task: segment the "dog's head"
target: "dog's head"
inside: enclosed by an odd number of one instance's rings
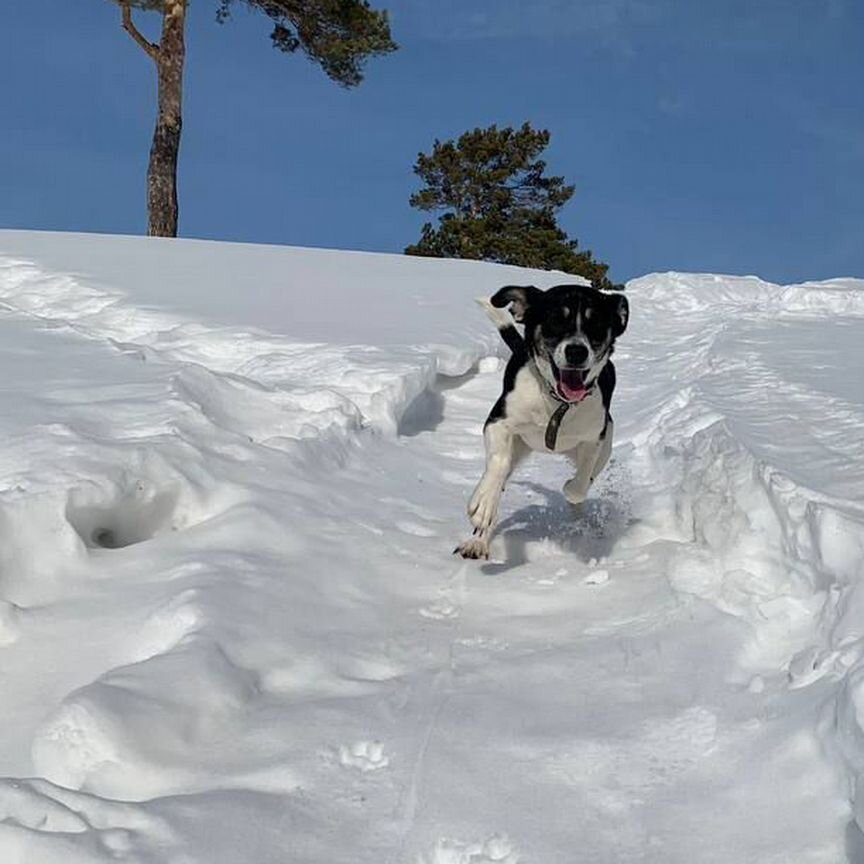
[[[577,402],[585,398],[612,354],[615,340],[626,328],[629,315],[628,300],[622,293],[601,291],[592,287],[579,285],[559,285],[542,292],[534,286],[507,286],[499,290],[490,300],[498,308],[509,306],[516,322],[523,324],[526,347],[538,370],[553,391],[562,399],[569,402]]]

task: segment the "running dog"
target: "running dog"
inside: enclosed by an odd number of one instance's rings
[[[573,463],[577,474],[566,482],[562,492],[574,506],[583,503],[592,484],[607,463],[612,447],[613,425],[610,408],[616,377],[611,358],[616,338],[626,330],[629,314],[628,299],[620,292],[607,292],[584,285],[559,285],[544,291],[532,286],[505,286],[488,299],[480,300],[512,354],[505,369],[502,394],[492,408],[484,427],[486,469],[470,500],[467,511],[475,533],[453,551],[465,558],[487,558],[502,491],[513,469],[530,450],[561,453]],[[524,325],[524,335],[520,334],[514,323]]]

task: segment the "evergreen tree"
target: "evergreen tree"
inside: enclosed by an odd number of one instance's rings
[[[185,59],[185,24],[189,0],[113,0],[121,9],[123,28],[155,63],[158,83],[158,102],[157,119],[150,154],[147,183],[148,235],[176,237],[178,221],[177,167],[182,127],[182,94]],[[354,87],[362,81],[363,63],[369,57],[394,51],[397,47],[391,38],[387,12],[373,10],[366,0],[214,0],[217,21],[224,22],[230,17],[231,8],[238,3],[267,16],[273,24],[271,39],[273,46],[287,54],[301,50],[333,80],[344,87]],[[161,39],[153,44],[143,36],[133,21],[133,9],[155,11],[162,15]]]
[[[424,211],[444,211],[436,229],[430,222],[423,225],[420,241],[404,249],[407,255],[476,259],[543,269],[555,269],[587,277],[596,287],[617,288],[606,276],[608,266],[595,260],[589,250],[578,251],[578,242],[570,239],[557,223],[556,214],[574,194],[574,186],[565,184],[563,176],[545,176],[546,164],[539,156],[549,144],[550,134],[545,130],[534,130],[527,121],[520,129],[491,127],[466,132],[455,141],[435,141],[431,154],[419,154],[413,170],[427,185],[409,198],[411,206]]]

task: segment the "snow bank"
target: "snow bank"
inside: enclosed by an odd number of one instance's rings
[[[669,272],[647,276],[632,281],[628,286],[646,301],[657,303],[677,315],[704,312],[720,309],[728,313],[791,316],[810,316],[819,318],[828,315],[837,315],[859,317],[864,315],[864,302],[861,279],[842,278],[788,285],[778,285],[753,276],[742,276]]]
[[[630,375],[623,386],[641,388],[653,378],[649,403],[656,411],[641,429],[631,431],[635,465],[659,487],[664,476],[673,494],[651,501],[656,530],[685,545],[667,568],[674,589],[697,596],[748,623],[752,633],[738,658],[741,680],[763,688],[765,678],[782,669],[792,689],[822,683],[827,706],[820,727],[824,747],[839,758],[842,772],[847,773],[858,825],[864,829],[864,476],[864,380],[853,371],[861,364],[860,317],[864,311],[864,280],[845,279],[778,287],[752,277],[664,274],[633,281],[628,287],[634,309],[652,307],[637,344],[629,343]],[[656,346],[665,345],[666,374],[657,382]],[[651,361],[639,363],[642,349]]]
[[[144,358],[182,361],[187,367],[178,374],[178,387],[215,420],[237,431],[251,425],[265,439],[314,437],[325,431],[349,430],[364,425],[393,435],[406,409],[438,376],[459,376],[469,371],[482,356],[500,351],[497,336],[466,303],[472,297],[490,294],[503,284],[529,281],[542,287],[574,279],[561,274],[479,263],[409,258],[403,256],[184,240],[0,231],[0,300],[9,308],[69,327],[86,337],[107,340]]]

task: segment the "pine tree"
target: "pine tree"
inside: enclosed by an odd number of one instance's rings
[[[148,235],[176,237],[178,224],[177,168],[182,128],[182,100],[185,57],[185,24],[189,0],[113,0],[121,9],[123,28],[155,63],[158,83],[158,108],[147,176]],[[363,64],[368,57],[393,52],[397,47],[391,38],[387,12],[373,10],[366,0],[214,0],[217,21],[224,22],[230,17],[231,8],[238,3],[264,14],[273,22],[271,40],[274,47],[286,53],[301,50],[335,82],[344,87],[356,87],[363,79]],[[161,39],[153,44],[143,36],[133,21],[133,9],[159,12],[162,16]]]
[[[578,251],[578,242],[570,239],[557,223],[556,214],[574,194],[574,186],[566,184],[561,176],[545,176],[546,164],[539,156],[549,144],[550,134],[547,130],[534,130],[527,121],[520,129],[491,127],[466,132],[455,141],[435,141],[431,154],[419,154],[413,170],[427,185],[410,197],[410,206],[425,211],[443,211],[436,229],[430,222],[423,225],[420,241],[405,248],[406,254],[433,257],[446,257],[484,260],[542,269],[555,269],[586,277],[597,287],[617,288],[607,277],[608,266],[595,260],[589,250]]]

